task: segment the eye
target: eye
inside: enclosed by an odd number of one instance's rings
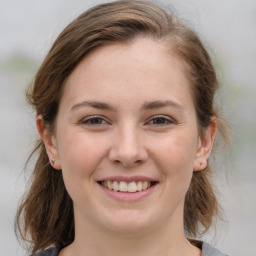
[[[99,116],[92,116],[84,118],[81,122],[83,125],[94,126],[102,126],[108,124],[108,122],[103,118]]]
[[[156,116],[152,118],[147,122],[147,124],[152,125],[161,126],[170,125],[174,123],[175,123],[174,120],[171,119],[171,118],[164,116]]]

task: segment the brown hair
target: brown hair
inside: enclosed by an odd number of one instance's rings
[[[27,97],[30,104],[35,108],[37,115],[42,115],[45,124],[53,131],[59,103],[61,99],[64,82],[72,72],[77,65],[89,52],[98,47],[113,42],[129,42],[139,36],[146,36],[164,43],[174,55],[180,59],[182,66],[190,84],[196,110],[199,128],[203,132],[204,128],[209,126],[213,117],[217,118],[217,129],[223,140],[227,141],[225,126],[221,125],[221,119],[214,107],[214,98],[218,85],[215,72],[209,56],[203,45],[195,32],[186,26],[172,14],[164,10],[150,1],[125,0],[99,5],[90,9],[81,15],[65,28],[53,45],[37,73],[33,84],[27,92]],[[32,253],[52,245],[66,245],[74,241],[74,227],[73,204],[65,188],[61,171],[56,171],[50,164],[43,142],[39,140],[29,159],[34,154],[37,158],[29,188],[18,210],[16,220],[16,229],[23,239],[32,243]],[[212,182],[212,170],[209,163],[207,168],[193,173],[191,184],[185,199],[184,224],[187,235],[195,237],[209,229],[212,225],[214,217],[218,215],[220,207],[217,200]]]

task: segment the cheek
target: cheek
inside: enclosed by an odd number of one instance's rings
[[[193,168],[194,161],[196,154],[196,138],[192,136],[188,136],[188,133],[176,133],[169,137],[161,143],[159,145],[158,151],[157,153],[159,157],[159,164],[161,164],[166,173],[166,175],[171,174],[175,174],[180,175],[192,172]]]
[[[82,133],[77,133],[74,135],[65,133],[65,138],[61,138],[61,142],[59,146],[59,154],[63,175],[67,175],[78,176],[78,178],[82,176],[90,176],[94,171],[97,167],[104,155],[104,151],[103,147],[99,147],[99,143],[91,136],[87,136]]]
[[[65,186],[68,192],[74,203],[74,204],[78,205],[85,200],[90,200],[90,190],[95,184],[94,174],[98,167],[101,161],[104,154],[99,146],[99,142],[92,138],[89,138],[82,133],[77,133],[74,135],[66,133],[60,140],[59,147],[59,154]]]
[[[167,217],[177,209],[183,209],[184,200],[190,184],[193,172],[193,166],[195,153],[196,153],[195,147],[196,136],[192,136],[193,134],[184,129],[183,131],[172,131],[169,135],[164,138],[158,139],[158,147],[155,147],[152,152],[152,158],[155,162],[154,163],[157,168],[161,174],[162,184],[163,184],[161,194],[160,196],[164,211]]]
[[[194,161],[196,153],[196,136],[188,136],[187,132],[183,133],[179,132],[174,134],[159,144],[159,148],[155,153],[159,157],[155,157],[155,159],[158,159],[157,166],[161,169],[163,176],[164,182],[166,182],[168,190],[170,191],[167,193],[172,195],[172,198],[176,198],[178,201],[184,197],[189,187],[192,178]]]

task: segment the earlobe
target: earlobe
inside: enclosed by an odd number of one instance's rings
[[[194,163],[194,167],[193,170],[195,171],[199,171],[205,169],[207,166],[207,161],[211,153],[215,137],[216,131],[216,117],[212,118],[211,123],[204,132],[202,136],[200,136],[198,144],[198,147]]]
[[[59,170],[61,169],[61,167],[58,154],[56,139],[55,137],[49,130],[45,125],[43,119],[42,115],[39,115],[36,119],[36,123],[38,132],[42,139],[44,143],[48,157],[49,157],[49,161],[53,168]]]

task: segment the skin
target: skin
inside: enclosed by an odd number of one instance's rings
[[[215,122],[199,137],[195,110],[188,82],[177,59],[171,55],[163,45],[148,38],[139,38],[128,44],[115,43],[95,50],[79,63],[66,82],[56,121],[55,133],[51,134],[44,126],[40,115],[37,119],[38,130],[44,141],[49,158],[55,160],[53,167],[62,171],[66,188],[74,203],[75,223],[75,242],[61,251],[60,256],[101,255],[177,255],[200,255],[201,251],[185,239],[183,221],[184,199],[190,183],[193,172],[205,168],[213,143],[215,132]],[[149,194],[138,200],[118,200],[111,196],[97,182],[114,176],[128,178],[140,176],[157,182]]]

